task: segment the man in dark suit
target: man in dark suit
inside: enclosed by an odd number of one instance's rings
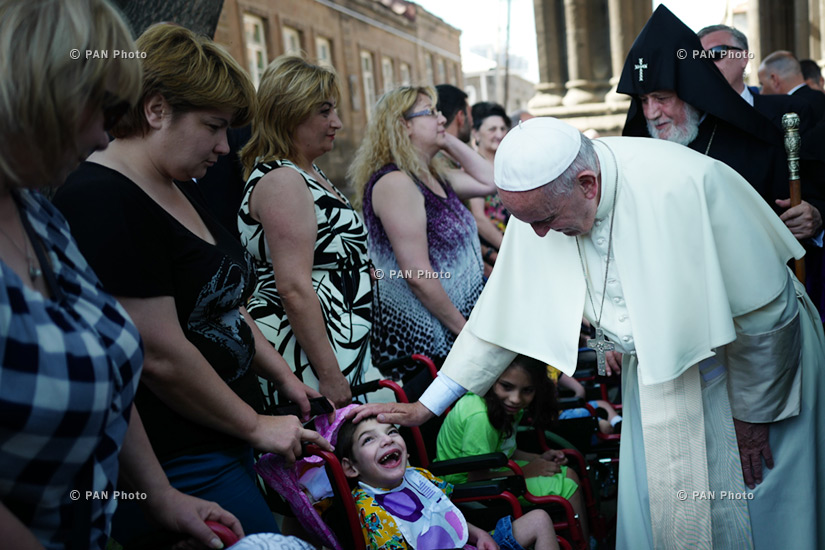
[[[825,128],[819,128],[817,132],[811,133],[814,128],[822,124],[808,98],[798,95],[754,93],[754,88],[746,86],[744,80],[744,73],[751,56],[748,47],[747,37],[740,30],[724,25],[712,25],[704,28],[697,33],[703,47],[733,89],[746,101],[775,125],[778,129],[783,130],[782,121],[783,115],[790,112],[796,113],[800,119],[800,133],[802,137],[803,177],[825,184],[825,149],[816,146]],[[814,166],[807,159],[816,159],[821,164]]]
[[[746,86],[744,79],[744,74],[752,55],[749,51],[747,37],[736,28],[721,24],[704,27],[697,34],[705,51],[712,60],[734,90],[742,96],[749,104],[754,105],[754,96],[758,94],[758,88]]]
[[[786,94],[806,101],[811,107],[818,123],[825,122],[825,94],[810,88],[806,83],[799,62],[791,52],[781,50],[772,53],[765,58],[760,65],[758,74],[763,94]]]
[[[825,80],[822,75],[820,66],[813,59],[804,59],[800,61],[800,66],[806,83],[811,89],[822,92],[825,92]]]

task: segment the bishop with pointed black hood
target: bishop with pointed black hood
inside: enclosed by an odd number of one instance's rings
[[[618,92],[630,95],[632,100],[623,132],[626,136],[648,137],[652,136],[641,99],[657,92],[671,91],[683,102],[698,112],[698,133],[685,145],[729,165],[742,175],[780,215],[784,210],[775,201],[789,197],[787,165],[782,133],[771,121],[755,110],[730,86],[702,46],[696,34],[664,6],[659,5],[631,47],[618,86]],[[803,197],[819,210],[825,209],[825,200],[814,186],[803,182]]]

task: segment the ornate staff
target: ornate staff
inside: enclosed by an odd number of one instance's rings
[[[801,145],[801,138],[799,134],[799,116],[795,113],[791,112],[783,115],[782,120],[783,127],[785,132],[784,137],[784,143],[787,155],[787,159],[789,172],[789,182],[791,207],[795,206],[801,203],[801,188],[799,172],[799,153]],[[804,259],[799,259],[795,261],[795,271],[798,279],[803,283],[805,282],[805,270]]]

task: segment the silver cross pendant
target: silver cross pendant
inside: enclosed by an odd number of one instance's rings
[[[598,374],[602,376],[606,376],[606,357],[605,355],[607,351],[613,351],[615,348],[614,344],[606,340],[603,330],[597,326],[595,338],[587,339],[586,346],[592,349],[596,352]]]

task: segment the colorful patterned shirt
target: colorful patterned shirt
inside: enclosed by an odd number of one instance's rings
[[[377,504],[374,499],[361,488],[357,487],[352,491],[359,513],[359,518],[367,547],[371,550],[408,550],[408,546],[393,518],[388,512]],[[428,471],[420,468],[412,468],[420,473],[448,496],[453,492],[453,485],[435,476]]]

